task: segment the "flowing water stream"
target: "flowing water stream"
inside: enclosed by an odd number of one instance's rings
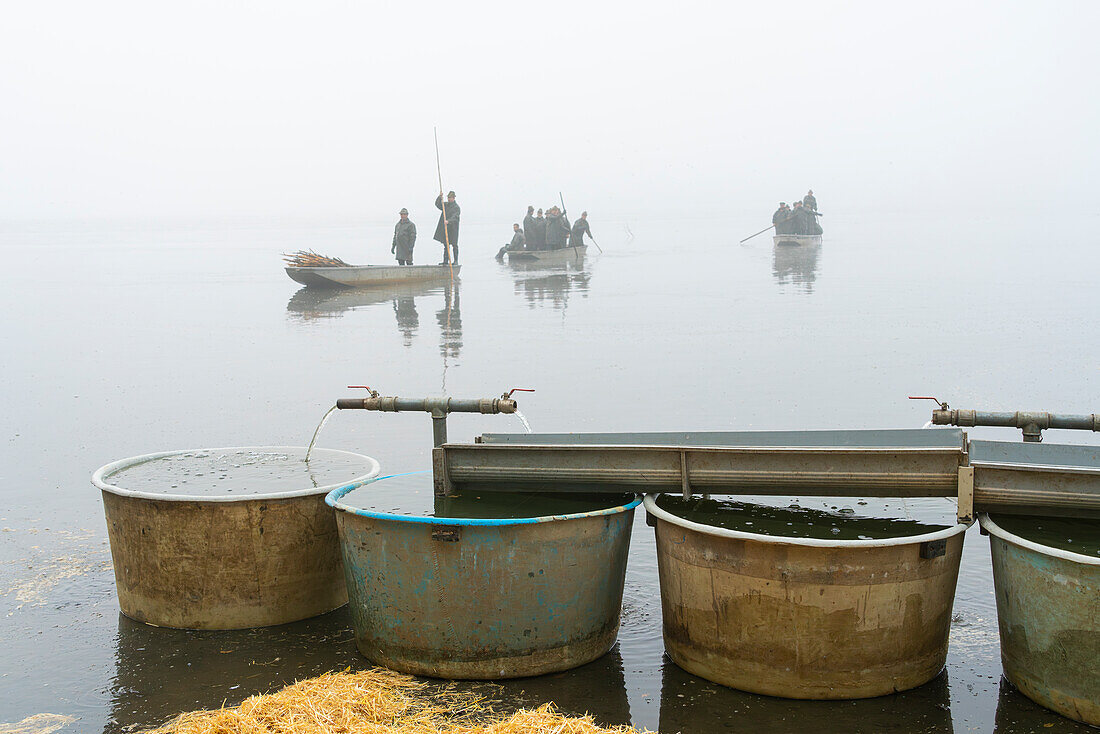
[[[307,463],[310,461],[311,455],[320,433],[331,416],[338,408],[334,404],[323,416],[316,428],[311,439],[304,457],[304,461]]]

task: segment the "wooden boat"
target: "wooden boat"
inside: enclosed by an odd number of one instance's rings
[[[510,262],[537,262],[560,263],[583,258],[588,249],[587,245],[580,245],[548,250],[518,250],[507,253]]]
[[[405,284],[426,281],[450,280],[452,268],[446,265],[413,265],[411,266],[362,266],[340,267],[301,267],[289,266],[284,269],[291,279],[308,287],[334,288],[345,287],[366,287],[382,285]],[[453,273],[457,278],[461,266],[453,265]]]
[[[793,246],[820,245],[822,242],[822,235],[777,234],[773,236],[774,245],[779,246]]]

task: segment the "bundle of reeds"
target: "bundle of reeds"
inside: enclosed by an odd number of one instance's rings
[[[311,250],[300,250],[293,253],[284,253],[283,256],[284,261],[287,265],[295,267],[353,267],[352,265],[338,258],[321,255]]]
[[[472,691],[459,691],[453,686],[431,685],[384,668],[357,672],[328,673],[315,678],[301,681],[272,694],[252,696],[236,707],[186,713],[148,734],[542,734],[643,734],[629,727],[603,728],[594,723],[591,717],[566,717],[547,704],[532,710],[521,710],[506,716],[495,712],[489,699]]]

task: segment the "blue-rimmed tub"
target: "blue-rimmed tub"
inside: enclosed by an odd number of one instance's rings
[[[454,679],[498,679],[538,675],[576,667],[604,655],[614,644],[618,631],[632,520],[641,498],[585,513],[513,519],[447,518],[386,513],[346,504],[343,499],[355,489],[394,477],[390,476],[337,489],[325,499],[335,509],[357,647],[371,662],[406,673]]]

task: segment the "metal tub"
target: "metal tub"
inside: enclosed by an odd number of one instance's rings
[[[1003,668],[1008,680],[1036,703],[1070,718],[1100,727],[1100,559],[1036,543],[1009,532],[998,526],[989,516],[981,516],[980,522],[990,539]]]
[[[854,699],[882,695],[913,688],[933,679],[944,667],[954,597],[966,524],[931,533],[883,540],[832,540],[778,537],[730,530],[687,521],[657,506],[655,494],[646,496],[645,507],[655,528],[666,651],[679,666],[711,681],[753,693],[800,699]]]
[[[127,617],[157,626],[192,629],[235,629],[276,625],[311,617],[342,606],[347,600],[334,517],[323,501],[326,494],[340,485],[261,495],[233,495],[195,496],[138,492],[110,484],[111,475],[136,464],[190,451],[172,451],[132,457],[103,466],[94,473],[92,482],[102,493],[120,608]],[[371,471],[352,480],[360,483],[380,473],[377,461],[363,456]],[[223,450],[303,451],[303,447],[241,447]],[[318,453],[350,454],[329,449],[316,449]]]
[[[538,675],[573,668],[606,654],[617,638],[633,513],[640,500],[587,513],[518,519],[454,519],[380,513],[344,504],[341,500],[354,486],[332,491],[326,501],[335,508],[357,647],[370,662],[406,673],[452,679],[500,679]]]

